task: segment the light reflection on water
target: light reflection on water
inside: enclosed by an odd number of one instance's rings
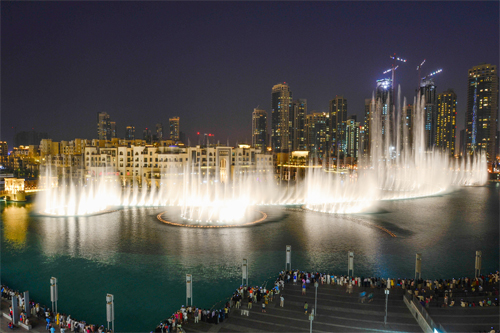
[[[241,280],[240,264],[243,258],[249,259],[249,276],[252,284],[259,284],[285,267],[285,245],[292,245],[292,266],[306,269],[345,274],[347,270],[347,250],[355,251],[355,274],[398,277],[413,277],[415,253],[423,253],[422,269],[424,278],[440,278],[473,275],[475,250],[483,250],[483,271],[498,269],[499,201],[499,187],[489,186],[463,189],[440,196],[412,200],[382,201],[372,214],[334,215],[276,207],[261,207],[269,216],[270,222],[251,227],[224,229],[191,229],[168,226],[156,220],[156,215],[166,208],[129,208],[106,214],[88,217],[51,218],[28,215],[31,204],[2,206],[2,281],[16,288],[30,291],[34,298],[50,304],[48,281],[51,276],[58,276],[60,298],[58,307],[78,318],[97,323],[105,323],[105,314],[102,310],[106,293],[114,293],[116,302],[117,328],[121,331],[137,331],[151,328],[185,302],[184,274],[194,274],[194,300],[197,305],[208,307],[231,293]],[[141,304],[149,315],[144,322],[138,323],[128,320],[135,317],[137,304]],[[377,227],[385,228],[398,237],[393,237]]]

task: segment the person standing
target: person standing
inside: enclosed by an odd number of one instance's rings
[[[284,307],[284,298],[282,294],[280,297],[280,307]]]
[[[308,304],[309,303],[305,302],[304,307],[305,314],[307,314],[308,310]]]

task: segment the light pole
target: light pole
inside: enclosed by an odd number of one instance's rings
[[[310,326],[310,333],[312,333],[312,323],[314,319],[315,309],[312,309],[310,316],[309,314]]]
[[[248,261],[247,259],[243,259],[242,266],[242,286],[246,285],[249,286],[248,279]]]
[[[31,306],[29,300],[30,299],[29,295],[29,291],[25,291],[24,294],[24,310],[27,318],[31,316]]]
[[[387,289],[385,290],[386,300],[385,314],[384,321],[384,325],[388,324],[387,323],[387,319],[388,305],[388,301],[389,289]]]
[[[190,274],[186,274],[186,307],[189,306],[189,301],[192,307],[193,304],[193,293],[192,284],[193,286],[192,275]]]
[[[112,324],[112,330],[114,333],[114,296],[111,294],[107,294],[106,297],[106,302],[107,322],[107,328],[109,329],[110,326],[109,325],[110,321]]]
[[[349,251],[348,254],[348,276],[354,276],[354,270],[353,265],[354,257],[354,253],[353,251]]]
[[[287,245],[286,248],[286,266],[285,271],[288,271],[288,267],[291,267],[289,268],[290,270],[292,269],[291,264],[291,251],[292,247],[291,245]]]
[[[57,313],[57,309],[58,293],[57,278],[53,277],[51,277],[50,280],[50,291],[52,306],[52,310],[54,313],[54,302],[55,304],[55,313]]]
[[[316,316],[317,314],[317,297],[318,285],[319,285],[317,281],[316,280],[314,284],[315,288],[315,306],[314,310],[316,311]]]
[[[475,277],[478,278],[476,277],[480,276],[481,265],[482,257],[482,251],[476,251],[475,266]]]
[[[415,274],[415,280],[419,280],[421,277],[421,254],[419,253],[417,253],[416,256]]]

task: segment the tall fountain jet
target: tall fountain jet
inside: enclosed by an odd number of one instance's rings
[[[433,195],[449,191],[459,186],[484,185],[487,181],[486,157],[483,153],[458,160],[450,157],[448,152],[427,149],[424,132],[425,116],[424,97],[418,96],[414,99],[412,136],[404,123],[406,99],[401,104],[401,92],[398,88],[397,101],[391,102],[392,94],[388,95],[387,100],[373,98],[371,103],[370,144],[369,156],[359,162],[357,170],[347,172],[329,167],[317,168],[308,168],[305,179],[284,185],[276,181],[273,172],[256,172],[266,168],[261,161],[256,160],[253,172],[248,167],[230,166],[230,159],[218,161],[219,173],[210,176],[200,164],[185,163],[161,171],[161,179],[149,179],[145,177],[124,187],[115,169],[103,168],[93,176],[76,181],[59,177],[49,165],[40,180],[46,191],[37,196],[38,213],[56,216],[88,215],[105,212],[121,207],[154,206],[176,207],[171,209],[178,212],[178,219],[190,224],[236,225],[255,218],[255,206],[266,205],[300,205],[307,209],[328,213],[345,214],[366,212],[379,201],[414,198]]]

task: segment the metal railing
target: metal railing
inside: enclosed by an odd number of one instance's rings
[[[436,324],[431,317],[425,308],[420,302],[416,296],[412,294],[411,294],[407,291],[404,295],[407,301],[413,304],[415,308],[422,317],[431,328],[432,329],[436,328],[439,332],[446,333],[446,331],[442,326],[441,324]]]

